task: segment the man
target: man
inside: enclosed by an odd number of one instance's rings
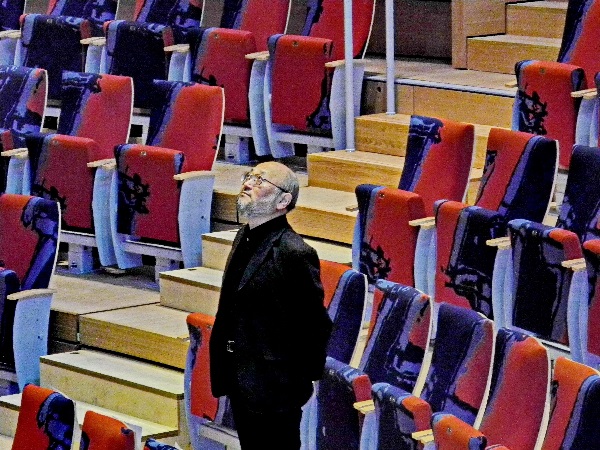
[[[233,415],[242,449],[298,449],[300,445],[300,431],[301,407],[312,394],[312,380],[320,379],[324,366],[326,346],[331,330],[331,322],[323,305],[323,291],[320,279],[318,256],[287,223],[286,214],[294,208],[299,192],[298,180],[293,172],[281,163],[269,162],[258,165],[244,177],[242,188],[237,200],[238,213],[248,221],[236,236],[224,275],[219,305],[210,342],[210,361],[212,394],[216,397],[226,395],[230,398]]]

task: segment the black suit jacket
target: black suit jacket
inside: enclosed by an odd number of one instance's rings
[[[235,394],[245,400],[250,408],[259,411],[275,411],[300,406],[308,400],[312,391],[312,380],[320,379],[324,366],[327,343],[331,329],[331,322],[323,305],[323,291],[320,279],[319,262],[316,252],[301,239],[286,222],[283,227],[269,233],[251,257],[238,286],[232,286],[228,279],[228,267],[243,235],[244,227],[237,234],[225,270],[218,309],[210,342],[211,391],[215,397]],[[235,341],[234,353],[227,353],[227,342],[230,338]]]

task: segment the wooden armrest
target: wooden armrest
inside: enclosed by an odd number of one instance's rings
[[[421,440],[429,436],[433,436],[433,430],[431,429],[426,429],[428,430],[423,430],[415,432],[412,433],[412,438],[416,440]]]
[[[415,227],[431,228],[435,226],[435,217],[431,216],[431,217],[422,218],[409,221],[409,225]]]
[[[328,68],[334,68],[345,65],[345,59],[341,60],[338,60],[332,61],[325,63],[325,67]],[[367,63],[362,59],[354,59],[353,61],[354,65],[364,65]]]
[[[175,175],[174,175],[173,179],[177,181],[182,181],[190,179],[209,177],[214,177],[216,172],[212,171],[189,171],[191,172],[186,172]]]
[[[510,88],[514,88],[518,87],[518,84],[517,80],[512,80],[514,81],[506,82],[504,85],[505,87]]]
[[[509,248],[511,243],[510,238],[508,237],[502,237],[498,238],[492,239],[486,241],[486,245],[493,247],[498,247],[503,249],[505,248]]]
[[[354,211],[358,211],[359,207],[358,204],[354,204],[352,205],[346,206],[345,209],[347,211],[353,212]]]
[[[3,38],[19,39],[21,36],[21,30],[5,30],[0,32],[0,39]]]
[[[366,414],[375,410],[374,403],[375,402],[372,399],[353,403],[353,406],[355,409],[363,414]]]
[[[591,89],[587,89],[571,92],[571,97],[576,98],[583,97],[587,94],[592,94],[596,95],[597,91],[595,88],[589,88]]]
[[[29,149],[25,148],[19,148],[10,150],[0,152],[0,156],[5,157],[11,157],[19,155],[23,153],[27,154]]]
[[[270,56],[268,51],[264,51],[260,52],[256,52],[244,55],[246,59],[262,61],[268,61]]]
[[[174,44],[176,45],[172,45],[164,47],[164,51],[167,52],[186,53],[190,51],[190,45],[188,44]]]
[[[574,270],[577,268],[581,267],[586,268],[585,258],[578,258],[576,259],[566,260],[561,263],[561,266],[566,268],[570,268]]]
[[[106,43],[106,38],[104,37],[91,37],[89,38],[81,39],[80,42],[83,45],[104,46]]]
[[[43,296],[47,296],[56,293],[56,289],[29,289],[31,290],[26,290],[11,294],[7,296],[7,299],[11,301],[15,301],[31,299],[37,298]]]
[[[583,95],[583,99],[586,100],[593,100],[597,98],[597,93],[595,92],[591,92]]]
[[[110,158],[106,159],[98,160],[87,163],[87,167],[89,168],[93,168],[104,167],[108,169],[115,168],[116,166],[116,160],[113,158]]]

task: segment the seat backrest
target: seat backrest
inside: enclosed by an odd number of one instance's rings
[[[136,0],[134,15],[134,21],[142,23],[148,23],[164,25],[172,27],[175,34],[184,34],[190,29],[199,27],[201,21],[203,9],[203,0]]]
[[[435,446],[436,450],[479,450],[488,449],[486,437],[480,432],[461,421],[451,414],[441,413],[435,413],[432,418],[432,429],[434,434]]]
[[[518,218],[523,218],[539,222],[542,221],[547,211],[555,181],[557,168],[557,149],[555,141],[525,133],[502,129],[492,128],[489,135],[484,170],[475,205],[498,212],[507,220]]]
[[[101,2],[90,0],[50,0],[48,5],[47,14],[53,16],[67,16],[81,18],[89,20],[94,26],[101,27],[104,22],[114,20],[116,13],[118,4],[118,0],[105,0]]]
[[[32,450],[65,449],[71,448],[75,419],[75,406],[72,400],[53,390],[30,384],[24,387],[18,418],[15,436],[11,450]]]
[[[57,202],[30,196],[11,194],[1,194],[0,200],[0,258],[4,263],[4,267],[15,271],[21,283],[21,289],[48,288],[55,265],[58,252],[58,236],[60,228],[60,210]]]
[[[133,105],[133,83],[131,78],[116,75],[69,72],[63,72],[61,94],[62,101],[57,133],[67,135],[93,139],[99,145],[100,153],[93,156],[99,159],[113,158],[114,147],[119,144],[127,143],[128,139]]]
[[[326,290],[326,296],[325,300],[329,316],[332,321],[333,325],[327,348],[327,355],[343,363],[350,363],[361,327],[367,290],[367,283],[364,275],[341,264],[321,260],[321,279],[330,279],[339,274],[340,270],[345,270],[338,279],[335,289],[328,301],[327,295],[331,292],[329,286]]]
[[[567,329],[567,304],[572,271],[562,266],[564,261],[583,257],[580,243],[577,235],[569,231],[519,219],[508,223],[509,236],[511,240],[513,267],[512,306],[513,304],[512,322],[517,327],[528,331],[543,339],[547,339],[568,345]]]
[[[0,128],[10,129],[13,134],[14,145],[18,147],[24,144],[23,137],[27,134],[40,131],[47,99],[47,73],[44,69],[10,66],[0,66]]]
[[[441,198],[458,201],[462,200],[467,186],[473,153],[474,125],[445,120],[413,115],[410,122],[406,153],[406,158],[398,188],[415,193],[422,196],[427,215],[433,215],[433,203]]]
[[[10,30],[14,30],[19,29],[20,25],[19,18],[23,14],[25,5],[25,0],[10,0],[12,1],[7,1],[0,4],[0,31]]]
[[[431,363],[423,389],[418,396],[429,404],[433,412],[446,412],[454,415],[469,424],[473,424],[485,399],[492,364],[495,336],[493,322],[472,310],[448,304],[443,302],[438,309],[437,329]]]
[[[543,345],[533,337],[514,331],[502,328],[497,332],[492,379],[487,404],[479,430],[488,438],[488,444],[502,444],[511,449],[534,449],[536,443],[540,443],[544,436],[549,414],[550,363],[547,352]]]
[[[585,70],[589,85],[593,86],[593,79],[596,73],[600,71],[600,56],[596,50],[597,43],[600,38],[600,31],[596,25],[600,20],[600,4],[594,0],[582,0],[576,1],[570,0],[568,5],[561,47],[558,58],[558,62],[574,64],[580,66]]]
[[[564,357],[559,357],[556,361],[554,368],[552,387],[552,403],[550,419],[542,450],[559,450],[565,448],[591,448],[597,440],[600,433],[598,429],[594,430],[582,426],[588,416],[593,415],[597,417],[600,411],[600,374],[590,367],[570,360]],[[579,445],[574,445],[575,440]]]
[[[101,450],[105,449],[120,450],[135,450],[136,440],[134,431],[128,428],[126,424],[116,419],[88,410],[85,415],[81,431],[81,437],[80,450]]]
[[[182,171],[211,170],[219,147],[223,123],[224,103],[223,89],[215,86],[207,86],[191,83],[154,80],[154,105],[152,109],[148,134],[147,145],[173,149],[184,152],[186,156]]]
[[[573,150],[563,201],[560,207],[560,212],[556,227],[575,232],[582,243],[588,240],[600,238],[599,220],[600,210],[600,190],[596,188],[600,174],[600,149],[595,147],[588,147],[576,145]]]
[[[328,39],[333,41],[333,60],[344,59],[344,19],[343,12],[344,0],[309,0],[307,6],[307,17],[301,34],[305,36]],[[353,12],[353,54],[355,58],[361,58],[366,48],[373,24],[375,0],[356,0],[352,2]]]
[[[435,292],[434,297],[436,302],[445,302],[473,309],[492,319],[492,276],[497,248],[486,245],[487,240],[505,236],[506,224],[499,212],[492,211],[475,206],[468,207],[461,202],[440,201],[437,207],[436,220],[436,253],[437,259],[435,277]]]
[[[588,283],[587,298],[584,298],[585,305],[581,305],[587,309],[587,320],[579,326],[583,328],[579,332],[585,334],[581,340],[585,342],[582,349],[584,354],[585,362],[595,363],[600,360],[600,328],[598,325],[600,318],[600,240],[596,239],[583,243],[583,252],[586,262]]]

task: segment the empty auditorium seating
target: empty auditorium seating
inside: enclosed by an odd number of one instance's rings
[[[85,415],[81,431],[81,437],[80,450],[101,450],[105,449],[124,450],[135,450],[136,446],[136,439],[135,432],[122,422],[116,419],[91,411],[87,411]]]
[[[599,37],[599,28],[595,25],[600,15],[600,4],[592,0],[570,1],[569,3],[562,43],[557,62],[550,62],[530,60],[518,62],[515,69],[517,75],[518,87],[515,102],[513,118],[513,129],[539,134],[558,140],[560,145],[560,167],[568,168],[572,149],[575,139],[576,121],[581,98],[571,98],[571,92],[594,86],[594,76],[600,69],[600,61],[595,50],[595,43]]]
[[[56,263],[60,225],[60,211],[57,202],[35,197],[9,194],[0,194],[0,201],[0,281],[1,285],[0,310],[0,362],[3,368],[10,371],[16,371],[17,381],[21,390],[28,383],[39,383],[39,357],[47,353],[48,331],[51,301],[53,290],[48,289]]]
[[[75,406],[72,400],[53,390],[29,384],[24,388],[19,413],[15,437],[12,446],[12,450],[33,450],[66,449],[71,448],[75,421]]]
[[[110,216],[112,236],[118,267],[127,268],[141,265],[140,253],[157,257],[156,272],[178,267],[181,260],[187,268],[199,266],[201,259],[201,234],[209,231],[214,174],[210,173],[218,149],[222,126],[223,100],[223,88],[186,83],[156,80],[154,84],[154,100],[147,145],[123,144],[115,147],[116,165],[114,160],[98,161],[97,166],[93,211],[96,224]],[[97,236],[97,238],[110,240],[110,236]],[[111,244],[98,242],[98,246]]]
[[[549,361],[546,350],[537,340],[517,332],[500,328],[497,335],[492,382],[486,408],[477,431],[456,417],[447,415],[434,415],[433,428],[436,444],[443,448],[461,449],[468,435],[486,436],[488,444],[502,444],[512,449],[530,449],[537,448],[544,438],[549,413],[550,373]],[[462,442],[452,441],[456,437],[461,438]],[[449,427],[453,432],[447,433]]]
[[[47,98],[47,72],[42,69],[33,69],[11,66],[0,66],[0,149],[4,152],[24,146],[26,134],[39,132],[42,125]],[[0,159],[0,192],[5,192],[7,188],[6,183],[9,166],[9,160],[5,157],[7,153],[3,153]]]
[[[26,193],[58,201],[61,206],[63,231],[60,241],[69,243],[69,261],[75,265],[78,272],[86,272],[92,269],[92,248],[97,246],[95,233],[103,233],[110,237],[110,223],[102,216],[92,217],[92,208],[95,168],[87,166],[92,162],[114,158],[114,146],[128,141],[133,95],[131,78],[127,77],[70,72],[63,72],[62,103],[57,133],[48,135],[32,134],[26,140],[27,148],[23,154],[13,155],[13,168],[8,183],[14,193],[21,184],[21,189],[16,193]],[[101,264],[105,266],[116,264],[112,242],[108,240],[99,240],[110,245],[98,247]],[[18,163],[23,167],[20,172],[15,167]]]

